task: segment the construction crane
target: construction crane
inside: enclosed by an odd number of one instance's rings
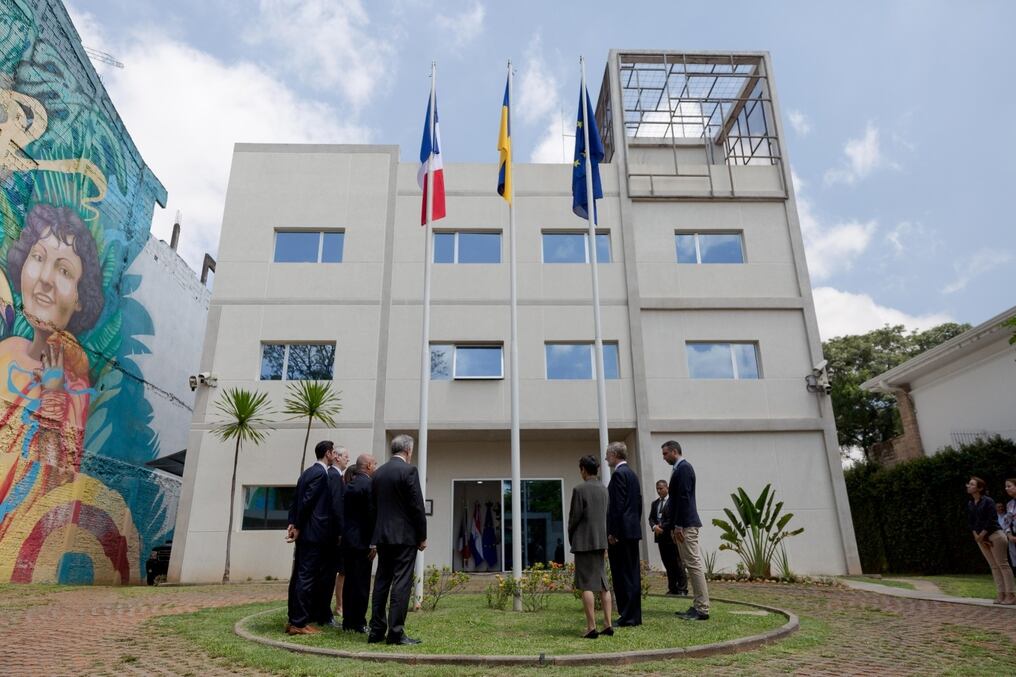
[[[83,45],[83,48],[87,55],[94,61],[101,62],[121,69],[124,68],[124,64],[106,52],[92,48]]]

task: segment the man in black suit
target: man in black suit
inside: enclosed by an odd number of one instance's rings
[[[289,512],[289,524],[287,530],[287,542],[295,542],[294,564],[289,584],[288,603],[288,620],[284,630],[289,634],[313,634],[320,631],[308,624],[318,619],[320,604],[318,595],[321,572],[325,565],[325,558],[328,545],[334,536],[332,529],[332,508],[328,486],[328,468],[333,456],[333,443],[327,440],[318,443],[315,448],[316,462],[303,471],[298,481],[294,501]]]
[[[375,552],[370,548],[375,522],[374,509],[372,499],[372,477],[376,468],[376,461],[371,454],[361,454],[350,469],[350,478],[345,488],[345,526],[342,542],[343,557],[346,571],[343,587],[344,610],[342,624],[343,630],[360,633],[367,633],[366,614],[370,589],[371,570]]]
[[[336,588],[337,574],[342,568],[340,545],[344,530],[344,480],[342,470],[339,466],[340,456],[345,455],[348,461],[348,455],[344,448],[340,447],[332,450],[328,457],[327,478],[328,502],[330,513],[329,535],[324,547],[322,564],[316,585],[315,600],[317,604],[314,617],[317,624],[339,627],[339,623],[335,620],[331,607],[331,600]]]
[[[639,542],[642,537],[641,521],[642,517],[642,498],[639,479],[628,465],[626,445],[622,442],[613,442],[608,446],[605,456],[612,473],[608,486],[609,498],[607,516],[608,546],[608,557],[613,577],[614,592],[620,616],[616,623],[620,626],[637,626],[642,624],[641,601],[641,577],[639,551]]]
[[[699,544],[699,529],[702,525],[697,510],[695,490],[696,478],[691,464],[683,458],[680,443],[670,440],[661,445],[664,461],[673,466],[669,489],[669,500],[664,512],[663,524],[664,530],[670,533],[687,568],[693,596],[693,606],[685,612],[676,612],[686,620],[709,620],[709,596]]]
[[[413,437],[398,434],[391,442],[391,459],[375,471],[372,488],[376,519],[371,545],[377,551],[378,567],[373,590],[372,613],[368,638],[369,644],[383,641],[387,629],[387,644],[418,645],[420,641],[404,634],[404,624],[409,604],[416,553],[426,548],[427,528],[424,502],[417,468],[410,464],[414,443]],[[386,604],[389,608],[386,621]]]
[[[681,595],[687,595],[687,576],[676,545],[670,533],[666,532],[661,524],[663,515],[668,503],[669,488],[666,480],[659,480],[656,484],[656,488],[659,498],[652,502],[648,522],[654,534],[654,539],[658,546],[660,556],[667,573],[668,583],[668,594]]]

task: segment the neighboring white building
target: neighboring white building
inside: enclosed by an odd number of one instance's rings
[[[954,446],[997,435],[1016,440],[1016,349],[1008,342],[1014,330],[1001,324],[1016,316],[1016,305],[983,323],[863,383],[862,389],[895,395],[899,406],[904,430],[902,435],[889,441],[880,457],[889,462],[933,454],[947,446]]]
[[[607,346],[609,437],[627,442],[648,509],[656,480],[670,476],[659,450],[664,440],[678,439],[696,470],[705,550],[717,550],[720,531],[711,525],[739,486],[754,494],[771,482],[804,534],[787,542],[795,571],[832,574],[860,571],[829,398],[806,389],[806,379],[823,358],[768,55],[610,52],[596,115],[607,152],[597,242],[603,333]],[[310,444],[325,438],[386,461],[388,441],[398,433],[418,433],[424,231],[421,227],[417,163],[400,163],[397,146],[236,144],[227,194],[216,278],[200,370],[218,377],[218,387],[198,389],[169,579],[191,582],[220,580],[224,560],[232,447],[210,434],[217,418],[213,403],[227,387],[258,388],[280,405],[289,378],[332,378],[344,401],[337,429],[314,428]],[[510,409],[507,357],[509,328],[508,209],[495,192],[497,165],[451,163],[445,158],[448,217],[435,223],[427,496],[433,503],[426,562],[471,570],[510,569],[508,478]],[[571,490],[579,480],[578,458],[598,448],[595,383],[590,355],[593,327],[586,224],[571,212],[571,165],[515,165],[525,563],[558,558],[568,551],[565,514]],[[293,550],[283,543],[286,503],[294,485],[304,437],[302,421],[282,421],[264,444],[241,451],[231,562],[233,578],[289,577]],[[485,526],[489,512],[496,544],[491,564],[462,563],[457,536],[467,520]],[[644,555],[658,568],[658,553],[650,537]],[[719,566],[732,569],[736,560],[722,552]]]

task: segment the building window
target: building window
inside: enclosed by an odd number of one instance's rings
[[[242,530],[285,530],[288,525],[288,513],[295,497],[296,490],[295,486],[243,486],[244,506]]]
[[[728,343],[696,342],[687,342],[688,365],[690,377],[696,379],[760,379],[760,374],[757,344],[748,342]]]
[[[546,375],[548,380],[582,380],[595,378],[596,373],[595,358],[595,348],[593,343],[545,343],[546,363]],[[618,352],[618,343],[603,342],[604,371],[606,379],[619,379]]]
[[[260,380],[332,380],[335,352],[335,343],[311,343],[291,344],[263,343]]]
[[[676,233],[675,238],[678,263],[744,263],[743,239],[741,233]]]
[[[431,380],[503,379],[503,347],[499,345],[476,345],[431,344]]]
[[[457,232],[435,232],[433,238],[434,248],[433,263],[486,264],[496,264],[501,262],[501,232],[475,232],[459,231]]]
[[[560,232],[544,231],[542,235],[543,263],[589,263],[588,234],[582,231]],[[601,263],[611,263],[610,239],[609,232],[599,230],[596,234],[596,262]]]
[[[344,231],[292,231],[276,230],[274,262],[279,263],[338,263],[342,262],[344,239]]]

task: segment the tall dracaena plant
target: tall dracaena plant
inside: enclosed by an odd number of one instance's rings
[[[331,383],[326,381],[293,381],[288,384],[286,397],[284,401],[283,412],[295,419],[306,418],[307,424],[304,446],[300,459],[300,474],[304,470],[310,431],[312,423],[316,420],[330,428],[336,427],[334,417],[340,413],[342,408],[340,394],[333,391]]]
[[[237,469],[240,450],[243,443],[261,444],[267,436],[266,431],[274,429],[268,417],[273,413],[265,393],[238,388],[232,388],[225,391],[214,406],[221,416],[221,422],[211,430],[222,442],[235,441],[235,447],[230,491],[225,563],[222,583],[229,583],[231,539],[234,517],[234,509]]]
[[[784,505],[782,501],[773,505],[775,493],[768,483],[757,499],[752,500],[741,487],[731,497],[737,511],[737,516],[729,509],[723,509],[729,520],[713,519],[712,523],[722,530],[720,550],[729,550],[737,553],[752,578],[767,578],[771,576],[772,562],[776,550],[786,538],[802,533],[805,529],[786,530],[787,525],[793,517],[793,513],[780,514]]]

